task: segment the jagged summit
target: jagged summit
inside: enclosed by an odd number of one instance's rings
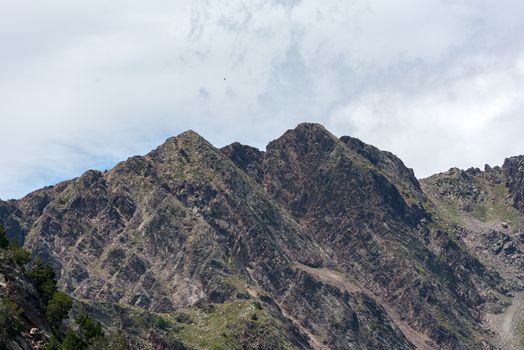
[[[331,134],[322,124],[311,122],[303,122],[298,124],[296,124],[298,125],[294,128],[287,130],[282,136],[286,135],[288,133],[296,133],[301,134],[305,133],[314,134]]]
[[[215,149],[212,145],[199,134],[192,130],[189,130],[169,138],[161,145],[158,148],[147,155],[148,156],[152,157],[160,155],[167,155],[168,152],[176,151],[192,153],[206,150]]]
[[[282,136],[271,142],[267,145],[266,150],[268,152],[272,149],[276,148],[283,143],[292,144],[302,148],[305,152],[310,147],[315,147],[319,149],[327,150],[334,146],[336,142],[336,137],[323,127],[322,125],[313,123],[301,123],[296,128],[286,131]]]

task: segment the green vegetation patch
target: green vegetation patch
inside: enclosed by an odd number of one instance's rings
[[[260,303],[247,300],[238,300],[221,304],[213,304],[208,307],[186,309],[171,316],[179,326],[176,331],[176,337],[188,345],[198,349],[238,349],[242,347],[240,341],[240,336],[244,334],[261,334],[265,337],[270,336],[278,340],[279,346],[284,349],[294,348],[282,338],[281,330],[282,325],[264,309]]]
[[[8,298],[0,295],[0,339],[7,339],[16,335],[20,330],[21,326],[19,321],[22,313],[22,311],[15,302]]]
[[[517,335],[517,339],[522,348],[524,348],[524,318],[521,318],[517,324],[516,335]]]

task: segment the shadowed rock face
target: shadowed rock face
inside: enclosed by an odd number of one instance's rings
[[[242,170],[249,175],[258,182],[261,182],[262,178],[261,167],[260,168],[261,163],[264,153],[253,147],[245,145],[236,142],[222,148],[221,151],[223,153],[230,159]]]
[[[22,218],[23,212],[17,208],[16,202],[12,201],[5,202],[0,200],[0,223],[2,223],[9,228],[9,232],[7,232],[8,238],[16,241],[19,245],[23,245],[23,240],[26,231],[22,227]]]
[[[364,143],[358,139],[343,135],[340,139],[349,149],[362,156],[372,164],[388,178],[390,182],[394,184],[407,202],[415,204],[426,201],[426,197],[422,190],[418,181],[415,177],[413,170],[406,167],[400,159],[390,152],[382,151],[375,147]]]
[[[503,166],[503,170],[507,173],[508,179],[507,185],[509,189],[510,197],[513,205],[522,212],[524,212],[524,156],[520,156],[516,157],[513,157],[506,159]]]
[[[497,302],[507,289],[504,280],[478,260],[459,235],[460,229],[448,223],[433,207],[414,175],[397,157],[350,137],[337,138],[318,124],[302,124],[270,143],[265,152],[237,143],[218,150],[197,134],[190,131],[169,139],[155,150],[144,156],[132,157],[106,172],[88,171],[78,178],[36,191],[18,201],[0,202],[0,220],[32,253],[52,263],[59,275],[64,290],[95,305],[99,301],[132,306],[146,311],[173,313],[198,307],[203,301],[225,307],[249,299],[262,301],[264,318],[281,327],[277,338],[266,328],[247,325],[235,331],[245,344],[258,344],[256,348],[329,348],[336,349],[489,348],[490,336],[480,325],[482,314],[487,307]],[[511,162],[503,167],[510,177],[509,187],[517,207],[522,199],[519,167]],[[172,332],[178,344],[186,340],[184,333]],[[164,341],[153,335],[156,344]],[[108,319],[120,317],[110,313]]]

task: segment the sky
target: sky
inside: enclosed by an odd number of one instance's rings
[[[1,199],[19,198],[32,190],[80,175],[88,169],[108,169],[131,156],[146,153],[170,137],[192,128],[218,147],[237,141],[264,149],[266,144],[301,122],[319,122],[337,136],[350,135],[398,155],[421,178],[455,167],[500,165],[506,157],[524,153],[524,2],[520,0],[248,0],[60,1],[0,0],[0,195]]]

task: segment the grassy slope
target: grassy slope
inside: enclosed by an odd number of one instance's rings
[[[497,224],[503,222],[509,223],[514,230],[518,230],[524,226],[524,215],[512,206],[509,202],[505,176],[500,172],[493,172],[488,175],[484,172],[477,175],[464,177],[457,171],[449,171],[449,172],[435,175],[420,182],[425,192],[434,204],[434,212],[446,221],[460,225],[468,224],[473,219],[486,224]]]
[[[244,349],[243,340],[255,343],[260,340],[271,341],[280,349],[297,349],[297,347],[287,340],[288,332],[282,322],[273,315],[267,304],[249,300],[236,300],[226,302],[222,304],[206,304],[178,310],[172,313],[165,314],[155,313],[121,304],[101,303],[92,303],[79,305],[80,308],[86,308],[96,313],[95,317],[102,320],[111,320],[114,324],[105,324],[110,328],[124,332],[131,338],[134,345],[140,348],[149,345],[141,343],[143,339],[147,339],[149,332],[154,332],[163,340],[182,343],[190,349]],[[115,324],[114,320],[118,320]]]

